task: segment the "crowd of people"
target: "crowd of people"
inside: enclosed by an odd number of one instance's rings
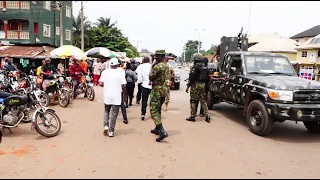
[[[104,87],[104,133],[112,137],[115,135],[116,120],[120,110],[121,109],[123,117],[123,121],[126,125],[128,121],[126,110],[127,107],[132,106],[136,82],[138,85],[138,91],[136,95],[136,104],[141,104],[141,120],[144,121],[146,117],[148,102],[150,98],[150,114],[155,123],[156,127],[155,129],[151,130],[151,133],[158,135],[157,141],[161,141],[168,136],[162,125],[161,118],[161,108],[165,101],[169,102],[170,87],[172,79],[174,76],[174,72],[173,67],[168,64],[165,60],[169,59],[163,49],[155,52],[155,59],[154,63],[149,57],[144,57],[141,64],[138,63],[133,59],[125,64],[116,58],[109,58],[99,59],[93,63],[93,68],[94,84]]]

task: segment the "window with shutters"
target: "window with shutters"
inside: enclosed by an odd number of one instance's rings
[[[48,37],[50,37],[50,25],[44,24],[43,25],[43,36]]]

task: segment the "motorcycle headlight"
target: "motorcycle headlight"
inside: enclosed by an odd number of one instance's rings
[[[268,90],[268,94],[271,99],[285,101],[293,101],[293,92],[291,91],[275,90]]]
[[[64,78],[63,77],[59,77],[59,82],[62,83],[64,82]]]
[[[88,76],[85,77],[85,78],[87,82],[90,82],[91,80],[92,79]]]

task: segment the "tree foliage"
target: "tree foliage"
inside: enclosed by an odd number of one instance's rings
[[[184,47],[185,51],[185,61],[187,62],[191,62],[191,58],[193,54],[198,52],[198,43],[199,41],[195,40],[189,40],[185,43]],[[217,45],[213,45],[206,51],[202,49],[201,50],[202,43],[200,40],[200,51],[199,52],[203,54],[205,56],[211,55],[215,54],[215,53],[217,49]],[[184,54],[182,53],[181,57],[184,57]]]
[[[104,47],[116,52],[126,52],[127,57],[131,58],[139,56],[137,49],[129,42],[127,37],[124,36],[120,29],[116,28],[114,23],[111,23],[111,19],[109,18],[100,17],[97,22],[92,24],[91,22],[87,20],[87,17],[84,17],[84,32],[85,50],[95,47]],[[73,19],[73,24],[74,28],[73,35],[73,45],[81,48],[81,14],[79,13],[78,17]]]

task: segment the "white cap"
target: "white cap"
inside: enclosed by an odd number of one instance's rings
[[[110,66],[115,66],[119,64],[118,59],[116,58],[112,58],[109,60]]]

